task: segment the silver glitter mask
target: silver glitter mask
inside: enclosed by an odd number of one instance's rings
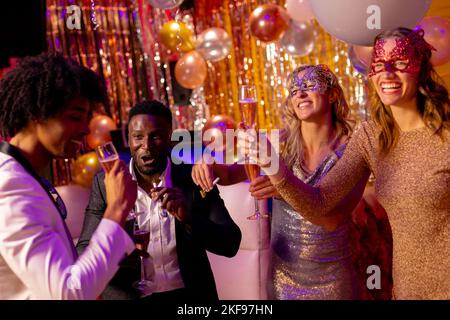
[[[336,85],[338,81],[336,77],[327,66],[323,64],[317,65],[311,65],[301,66],[295,69],[289,77],[288,81],[289,87],[289,93],[291,97],[295,95],[298,91],[307,92],[315,92],[323,94],[328,90]],[[306,71],[302,77],[299,77],[299,73],[303,72]]]

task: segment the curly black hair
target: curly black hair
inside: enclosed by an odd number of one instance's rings
[[[102,103],[107,107],[108,103],[107,94],[101,77],[91,70],[82,66],[75,61],[64,57],[61,53],[44,52],[37,56],[24,58],[19,65],[8,73],[0,82],[0,134],[4,137],[12,137],[28,125],[29,121],[48,119],[62,112],[67,102],[73,98],[82,97],[87,99],[91,102]]]

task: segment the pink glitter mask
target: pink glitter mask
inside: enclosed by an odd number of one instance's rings
[[[337,78],[333,74],[326,65],[321,64],[317,65],[312,65],[302,66],[294,70],[288,79],[289,91],[290,97],[295,96],[298,91],[307,92],[317,92],[323,94],[329,89],[336,85],[338,82]],[[306,71],[302,77],[299,77],[299,72]]]
[[[416,73],[420,71],[421,62],[427,51],[436,50],[423,39],[424,30],[420,29],[416,31],[413,31],[407,36],[395,39],[396,45],[389,53],[385,53],[384,46],[387,40],[381,39],[377,41],[374,47],[374,52],[371,67],[368,76],[371,77],[381,72],[387,71],[392,72],[396,71],[410,73]]]

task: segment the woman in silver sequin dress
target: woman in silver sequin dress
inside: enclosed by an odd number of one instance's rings
[[[259,199],[274,197],[271,242],[272,253],[271,274],[268,286],[270,299],[360,299],[360,278],[353,265],[349,236],[350,212],[358,203],[368,177],[362,177],[360,184],[354,191],[330,217],[306,220],[281,199],[266,175],[255,179],[251,184],[251,194]],[[345,142],[351,133],[351,128],[347,120],[349,110],[342,91],[334,74],[324,65],[314,66],[310,65],[297,68],[288,79],[290,93],[285,110],[285,119],[287,139],[282,156],[296,175],[305,182],[314,185],[321,180],[340,158],[345,149]],[[204,190],[210,190],[215,175],[220,177],[220,184],[226,185],[233,184],[246,179],[246,174],[242,166],[207,165],[198,163],[194,167],[192,173],[193,180]]]
[[[271,240],[272,257],[268,289],[270,299],[359,299],[361,282],[352,261],[352,252],[349,238],[350,212],[357,205],[368,177],[362,177],[360,184],[349,198],[336,210],[335,214],[323,219],[306,220],[287,203],[281,199],[267,177],[261,177],[252,184],[251,190],[258,198],[274,195]],[[345,151],[345,142],[352,131],[347,119],[349,110],[342,91],[334,74],[324,65],[298,67],[288,78],[289,94],[285,109],[285,117],[287,140],[281,154],[292,171],[299,179],[311,185],[317,184],[335,164]]]

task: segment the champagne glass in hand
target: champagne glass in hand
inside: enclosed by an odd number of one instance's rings
[[[148,247],[150,239],[150,220],[148,216],[141,214],[136,217],[135,224],[133,232],[133,238],[137,249],[138,249],[140,258],[141,278],[140,280],[133,283],[133,287],[143,292],[150,293],[155,289],[155,284],[147,278],[154,275],[153,265],[151,257],[148,252]],[[145,261],[149,262],[148,264],[151,268],[151,275],[147,274],[147,270],[145,265]]]
[[[256,89],[254,85],[241,85],[239,88],[239,106],[241,114],[242,120],[247,130],[254,127],[256,123],[257,108],[257,104]],[[256,164],[250,164],[248,156],[245,156],[245,170],[248,178],[252,181],[260,174],[260,167]],[[255,209],[255,213],[246,218],[252,220],[256,220],[260,218],[267,218],[267,215],[262,215],[259,209],[258,200],[254,198]]]
[[[108,172],[113,168],[114,162],[119,161],[119,155],[112,142],[107,142],[106,144],[95,147],[95,151],[99,161],[105,172]],[[136,218],[137,213],[135,206],[130,212],[127,218],[127,221]]]
[[[119,156],[112,142],[107,142],[106,144],[99,146],[96,147],[95,150],[99,161],[105,172],[109,172],[113,166],[115,161],[119,161]]]

